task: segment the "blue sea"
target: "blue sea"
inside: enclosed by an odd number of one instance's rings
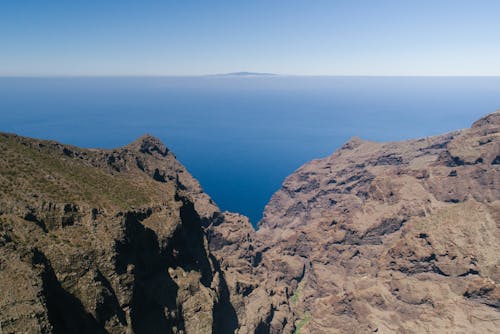
[[[11,132],[26,136],[56,140],[78,146],[109,148],[125,145],[145,133],[157,136],[175,153],[177,157],[200,182],[204,189],[222,209],[244,213],[256,224],[260,218],[265,205],[287,175],[309,160],[328,156],[352,136],[378,141],[393,141],[428,136],[466,127],[481,116],[500,108],[500,77],[295,77],[291,76],[221,77],[204,77],[0,78],[0,131]]]

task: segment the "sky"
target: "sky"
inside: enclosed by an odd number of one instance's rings
[[[145,75],[197,75],[243,71],[267,72],[292,75],[389,75],[500,76],[500,1],[496,0],[364,0],[204,1],[92,0],[80,1],[0,0],[0,76]]]

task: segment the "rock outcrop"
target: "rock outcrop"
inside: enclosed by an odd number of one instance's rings
[[[393,143],[376,143],[353,138],[330,157],[309,162],[287,178],[267,206],[257,232],[243,215],[221,211],[176,158],[158,139],[146,135],[129,145],[113,150],[88,149],[0,133],[0,333],[236,333],[240,334],[295,333],[495,333],[500,323],[500,241],[500,111],[476,121],[471,128],[429,138]]]
[[[2,155],[0,162],[0,324],[3,333],[233,333],[239,326],[238,316],[244,314],[235,301],[247,294],[246,278],[227,280],[226,275],[233,271],[209,249],[207,238],[211,226],[224,222],[225,217],[192,177],[165,146],[155,138],[146,135],[128,146],[113,150],[82,149],[49,141],[37,140],[1,133],[0,144]],[[255,323],[247,323],[250,331],[260,325],[259,318],[255,314]],[[260,282],[252,276],[254,289]]]
[[[302,333],[435,333],[495,333],[500,325],[500,267],[500,167],[498,163],[500,152],[500,111],[476,121],[471,128],[439,136],[394,143],[376,143],[353,138],[330,157],[309,162],[289,176],[267,206],[258,233],[262,243],[271,245],[262,256],[277,262],[273,270],[282,272],[283,282],[295,290],[289,304],[293,310],[296,325]]]

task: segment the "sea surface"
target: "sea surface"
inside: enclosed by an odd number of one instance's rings
[[[200,182],[204,189],[222,209],[239,212],[249,216],[254,224],[260,219],[265,205],[287,175],[311,159],[325,157],[333,152],[353,135],[376,141],[392,141],[428,136],[467,127],[478,118],[500,108],[500,77],[318,77],[262,76],[254,77],[209,76],[205,77],[110,77],[40,78],[0,78],[0,131],[11,132],[26,136],[56,140],[78,146],[109,148],[125,145],[145,133],[157,136],[175,153],[177,157]]]

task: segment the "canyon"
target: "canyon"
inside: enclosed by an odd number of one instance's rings
[[[500,230],[500,110],[477,120],[470,128],[436,136],[399,142],[381,143],[352,138],[329,157],[308,162],[288,177],[267,205],[257,230],[242,214],[221,211],[196,180],[161,141],[147,134],[126,146],[110,150],[82,148],[0,132],[0,333],[295,333],[495,333],[500,323]]]

